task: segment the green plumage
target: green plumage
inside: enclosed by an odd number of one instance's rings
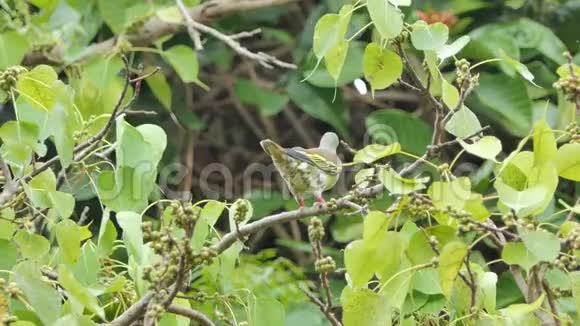
[[[321,192],[331,189],[337,182],[342,169],[341,162],[336,153],[336,148],[338,144],[338,137],[333,133],[326,133],[321,142],[321,146],[317,148],[305,149],[299,147],[289,148],[284,148],[270,140],[263,140],[261,144],[266,153],[271,157],[277,169],[286,183],[288,187],[298,202],[302,205],[302,200],[305,195],[314,194],[318,201],[323,202]]]

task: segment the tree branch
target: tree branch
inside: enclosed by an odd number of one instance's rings
[[[214,0],[205,2],[195,7],[187,9],[189,16],[197,22],[208,23],[220,17],[235,13],[298,2],[299,0],[241,0],[237,1],[225,0]],[[126,35],[126,40],[135,46],[146,46],[159,39],[167,35],[173,34],[181,31],[186,27],[182,24],[169,23],[154,15],[137,31],[134,33]],[[49,53],[41,52],[31,52],[26,55],[24,61],[24,65],[35,65],[43,63],[64,63],[64,45],[56,45]],[[101,55],[105,55],[115,48],[118,39],[114,37],[98,43],[95,43],[87,47],[83,54],[74,61],[82,61],[94,56]]]
[[[215,324],[204,314],[196,310],[180,306],[178,305],[172,304],[167,307],[167,312],[187,317],[194,321],[199,323],[204,326],[215,326]]]

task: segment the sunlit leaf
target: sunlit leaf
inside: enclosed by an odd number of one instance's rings
[[[59,318],[62,304],[61,296],[57,290],[43,280],[38,264],[28,261],[24,261],[19,264],[13,269],[15,281],[24,294],[28,303],[32,306],[32,308],[40,320],[46,325],[51,325]]]
[[[379,32],[382,38],[391,39],[399,35],[403,28],[403,16],[400,10],[386,0],[367,0],[367,9],[375,27]]]
[[[560,251],[560,241],[557,236],[549,232],[543,231],[528,231],[524,228],[520,228],[518,233],[522,239],[525,246],[529,252],[542,261],[550,262],[555,260],[558,256]]]
[[[458,209],[463,209],[465,202],[471,198],[471,183],[469,178],[465,177],[460,177],[448,182],[437,181],[432,183],[428,190],[428,193],[432,200],[435,207],[440,209],[444,209],[448,207],[452,207]]]
[[[74,298],[81,304],[91,311],[98,315],[99,317],[104,318],[105,316],[104,309],[100,306],[98,301],[96,297],[92,294],[77,280],[69,269],[64,265],[59,265],[58,272],[58,280],[60,285],[65,289],[68,294]]]
[[[555,157],[555,162],[557,166],[559,175],[563,178],[575,181],[580,181],[580,143],[572,143],[563,145],[559,148]]]
[[[445,130],[451,134],[459,138],[465,138],[473,135],[482,129],[481,123],[477,117],[470,109],[465,106],[463,106],[454,113],[445,126]]]
[[[452,44],[444,45],[437,49],[437,56],[439,60],[444,60],[448,58],[452,57],[461,51],[470,41],[470,36],[465,35],[456,39]]]
[[[481,158],[490,160],[495,161],[497,156],[502,150],[502,146],[501,141],[497,138],[493,136],[487,136],[476,140],[471,144],[459,139],[461,146],[469,153],[477,156]]]
[[[141,262],[143,258],[143,234],[141,225],[142,221],[141,215],[133,212],[123,211],[117,213],[116,218],[119,225],[123,231],[123,240],[127,249],[128,253],[132,256],[139,262]]]
[[[22,255],[26,258],[33,260],[39,260],[43,257],[48,253],[50,248],[50,244],[48,240],[44,237],[35,233],[31,233],[25,230],[19,230],[14,237],[14,240],[18,246]]]
[[[169,49],[165,50],[163,54],[166,59],[172,66],[183,81],[187,83],[192,82],[205,89],[209,88],[202,82],[198,79],[199,67],[197,56],[193,49],[184,45],[175,45]]]
[[[162,71],[160,71],[145,79],[145,81],[151,90],[153,94],[166,110],[171,111],[172,109],[172,92],[171,87]]]
[[[389,156],[394,155],[400,152],[401,148],[399,143],[392,143],[394,144],[386,145],[374,144],[368,145],[356,153],[353,159],[354,162],[364,163],[369,164],[381,159]]]
[[[344,288],[341,298],[341,302],[343,309],[343,326],[386,326],[391,325],[391,308],[388,301],[385,296],[376,293],[368,289],[355,289],[353,290]]]
[[[444,24],[439,22],[434,24],[430,25],[423,21],[417,21],[413,26],[413,30],[411,34],[411,40],[415,48],[419,50],[436,50],[442,47],[447,41],[449,35],[449,31],[448,27]]]
[[[526,189],[522,191],[518,191],[507,185],[499,179],[494,184],[494,185],[502,202],[507,206],[515,211],[517,215],[525,215],[534,211],[543,204],[543,200],[547,194],[546,188],[540,185]]]
[[[443,247],[439,260],[439,264],[438,271],[440,280],[441,288],[446,297],[450,297],[456,278],[467,254],[468,250],[468,246],[461,242],[451,242]]]
[[[410,179],[401,177],[398,173],[391,168],[384,169],[379,169],[379,179],[381,182],[390,193],[394,195],[397,194],[406,194],[410,193],[426,188],[425,184],[429,181],[429,177]]]
[[[344,256],[345,267],[353,287],[364,287],[374,274],[376,269],[375,258],[375,253],[372,249],[365,246],[363,240],[355,240],[347,245],[345,249]]]
[[[27,98],[36,108],[44,111],[48,111],[52,110],[56,102],[57,97],[56,93],[53,89],[58,80],[57,74],[52,67],[45,65],[39,65],[30,71],[24,74],[19,77],[16,88],[19,93]]]
[[[372,91],[379,89],[385,89],[394,83],[401,76],[403,69],[402,60],[396,53],[387,49],[383,49],[378,43],[371,43],[366,47],[363,59],[363,69],[364,75],[371,85]]]
[[[20,64],[25,55],[28,48],[28,42],[25,36],[21,35],[16,31],[9,30],[0,33],[0,71],[10,66],[16,65]]]
[[[451,84],[444,79],[442,79],[442,99],[445,104],[451,109],[455,109],[459,103],[459,101],[460,97],[459,92],[456,87]]]
[[[80,247],[81,241],[80,227],[73,221],[68,219],[60,222],[55,226],[55,233],[57,241],[62,252],[65,263],[72,264],[76,262],[80,255],[81,249]]]
[[[545,163],[554,159],[557,155],[557,147],[556,140],[554,134],[552,130],[545,120],[540,120],[536,125],[534,129],[533,137],[534,155],[534,164],[539,166]]]

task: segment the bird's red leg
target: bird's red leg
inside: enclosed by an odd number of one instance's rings
[[[304,199],[302,197],[298,197],[296,200],[299,205],[299,207],[301,210],[305,208],[305,206]]]
[[[321,194],[315,194],[316,200],[316,202],[320,204],[321,205],[325,204],[325,201]]]

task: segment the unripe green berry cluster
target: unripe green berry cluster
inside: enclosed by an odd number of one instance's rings
[[[580,226],[577,225],[568,235],[566,239],[566,241],[571,249],[574,250],[579,250],[580,248]]]
[[[178,227],[184,229],[192,228],[195,224],[199,216],[199,209],[197,209],[190,204],[185,204],[175,201],[170,206],[171,213],[173,217],[174,224]]]
[[[192,262],[194,266],[196,266],[204,264],[211,264],[213,261],[218,255],[218,253],[213,249],[209,247],[202,247],[199,253],[193,255],[193,257]]]
[[[569,270],[570,271],[578,269],[579,266],[578,263],[576,256],[561,255],[554,261],[553,265],[558,268],[561,269]]]
[[[479,82],[479,74],[472,74],[470,68],[471,67],[470,62],[465,59],[455,61],[456,71],[456,76],[457,74],[456,82],[459,87],[465,89],[471,89],[477,86]]]
[[[12,67],[7,67],[4,71],[0,72],[0,89],[6,92],[8,92],[15,87],[17,82],[20,75],[27,72],[27,69],[21,66],[10,66]]]
[[[573,122],[566,127],[566,132],[570,135],[570,139],[569,142],[572,143],[580,143],[580,125],[577,124],[579,123]]]
[[[248,202],[244,200],[240,200],[237,205],[233,205],[235,206],[234,216],[233,217],[234,221],[238,224],[244,222],[246,218],[249,211]]]
[[[308,229],[309,238],[312,243],[320,241],[324,238],[325,234],[324,226],[322,222],[319,218],[315,217],[311,218],[310,223]]]
[[[416,217],[420,218],[424,218],[429,216],[437,210],[433,205],[432,201],[427,197],[417,194],[412,194],[409,203],[405,206],[410,215]]]
[[[571,289],[563,289],[559,287],[553,287],[552,290],[553,293],[556,298],[569,297],[573,296],[572,295],[572,293]]]
[[[553,84],[554,88],[562,92],[568,101],[575,102],[580,100],[580,80],[577,76],[567,75],[569,76],[562,77],[557,81]]]
[[[9,295],[11,297],[17,297],[22,295],[23,293],[15,282],[11,282],[7,284],[6,285],[6,280],[2,278],[0,278],[0,286],[4,287],[3,288],[3,291]]]
[[[320,273],[331,273],[335,271],[336,269],[336,264],[332,257],[328,256],[316,260],[315,265],[315,271],[319,272]]]

